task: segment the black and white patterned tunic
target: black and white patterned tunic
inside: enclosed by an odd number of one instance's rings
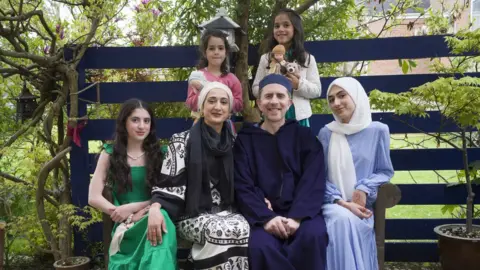
[[[243,216],[230,209],[220,209],[221,201],[220,192],[211,185],[211,189],[213,208],[207,213],[203,213],[195,217],[181,217],[177,223],[177,232],[179,236],[193,243],[191,254],[194,264],[194,269],[235,270],[244,270],[248,269],[247,249],[250,229],[248,223]],[[153,201],[159,201],[168,212],[170,207],[172,212],[180,207],[184,207],[186,188],[186,172],[185,168],[186,162],[186,144],[189,138],[189,131],[184,132],[173,135],[168,146],[168,151],[165,156],[161,172],[164,176],[169,176],[168,179],[172,179],[172,183],[164,187],[154,187],[152,191]]]

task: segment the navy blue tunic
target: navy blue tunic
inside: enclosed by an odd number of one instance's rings
[[[250,224],[251,228],[249,244],[249,259],[250,269],[314,269],[325,269],[326,246],[328,242],[325,223],[322,214],[322,208],[325,189],[325,174],[323,149],[320,143],[309,128],[300,126],[295,120],[289,120],[275,134],[271,134],[256,125],[245,124],[243,129],[239,132],[234,149],[235,171],[235,188],[237,204],[241,212]],[[302,220],[300,227],[294,235],[285,240],[280,239],[266,232],[262,226],[276,216]],[[266,198],[271,202],[273,210],[269,210],[264,200]]]

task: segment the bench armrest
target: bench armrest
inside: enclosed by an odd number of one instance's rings
[[[379,270],[384,270],[385,250],[385,219],[386,209],[393,207],[398,204],[401,198],[401,192],[399,188],[394,184],[390,183],[386,183],[379,187],[377,198],[374,207],[374,218],[376,241],[378,262],[379,266]]]

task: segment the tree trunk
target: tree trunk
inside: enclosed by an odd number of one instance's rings
[[[59,238],[59,247],[61,254],[62,259],[66,258],[72,255],[72,229],[68,219],[69,219],[69,215],[64,215],[60,218],[58,226],[60,230],[62,237]],[[71,204],[70,191],[70,187],[64,187],[60,199],[60,205],[66,205]]]
[[[260,119],[258,111],[253,108],[250,103],[250,98],[249,91],[250,87],[248,77],[248,26],[249,12],[250,0],[241,0],[237,2],[237,22],[241,28],[245,33],[245,35],[238,34],[236,37],[237,43],[239,50],[237,57],[235,72],[236,75],[242,84],[243,94],[243,101],[244,107],[243,111],[244,121],[254,122],[258,122]]]
[[[472,231],[473,225],[472,227],[473,221],[473,202],[475,195],[472,190],[470,175],[470,171],[468,159],[467,145],[467,141],[466,134],[465,130],[462,130],[461,134],[462,140],[462,150],[463,162],[465,173],[466,184],[467,188],[466,215],[466,229],[468,234]]]
[[[71,225],[69,221],[69,216],[63,215],[59,222],[58,227],[63,237],[59,239],[59,246],[61,253],[62,259],[67,257],[72,256],[72,229]],[[56,178],[57,183],[59,183],[62,188],[59,200],[59,206],[71,204],[71,194],[70,181],[68,181],[69,174],[61,170],[59,171],[61,172],[60,176],[61,180]],[[60,107],[58,112],[56,112],[57,116],[58,138],[58,144],[60,147],[59,151],[62,151],[61,147],[62,147],[64,140],[64,128],[63,109]],[[66,158],[64,158],[66,169],[68,172],[68,162],[66,162]],[[63,102],[63,97],[60,97],[59,100]],[[55,169],[58,170],[59,166]]]

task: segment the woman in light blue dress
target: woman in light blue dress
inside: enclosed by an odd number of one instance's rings
[[[372,122],[368,97],[362,85],[355,78],[345,77],[334,80],[327,90],[328,103],[335,120],[321,129],[318,136],[324,148],[327,172],[327,186],[324,199],[323,214],[326,222],[329,241],[327,252],[327,270],[377,270],[378,266],[374,227],[373,205],[376,200],[379,186],[389,181],[393,176],[394,172],[390,157],[390,136],[388,126],[379,122]]]

